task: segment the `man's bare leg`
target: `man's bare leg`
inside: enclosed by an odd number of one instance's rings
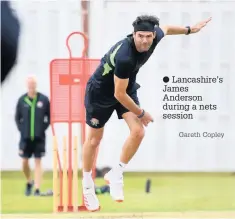
[[[42,174],[41,162],[41,158],[35,158],[35,172],[34,170],[35,176],[35,194],[33,195],[40,195],[40,189]]]
[[[140,120],[133,113],[129,112],[123,114],[123,118],[124,118],[130,130],[130,134],[126,141],[125,142],[121,153],[120,160],[119,164],[110,171],[104,176],[105,180],[109,182],[110,186],[110,193],[113,199],[116,201],[120,202],[124,200],[123,189],[123,172],[126,165],[130,161],[137,151],[144,137],[145,132],[142,124]]]
[[[95,186],[92,177],[91,173],[92,169],[95,159],[97,149],[103,136],[103,134],[104,128],[101,128],[97,129],[89,127],[88,134],[88,135],[85,142],[83,146],[83,178],[82,182],[83,186],[84,201],[86,206],[88,210],[93,211],[95,211],[99,209],[99,202],[97,197],[95,193]]]
[[[91,172],[95,158],[96,152],[97,149],[103,136],[104,128],[97,129],[90,127],[89,126],[88,135],[83,146],[83,171],[86,172]]]
[[[123,114],[123,118],[124,118],[129,128],[130,132],[130,134],[126,141],[125,141],[120,158],[120,162],[124,164],[126,164],[130,161],[137,151],[144,137],[145,133],[145,131],[143,125],[139,119],[138,120],[137,116],[130,112],[126,112],[128,113]]]
[[[27,196],[31,195],[33,184],[32,185],[31,175],[31,171],[29,166],[29,162],[28,158],[23,158],[22,161],[22,166],[23,172],[26,178],[27,182],[25,193],[26,197]]]
[[[31,171],[29,165],[28,158],[24,158],[22,159],[23,167],[23,172],[26,178],[27,182],[27,183],[31,183]]]

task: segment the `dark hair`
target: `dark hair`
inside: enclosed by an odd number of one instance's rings
[[[155,25],[159,26],[159,18],[155,17],[157,16],[145,15],[140,15],[142,16],[138,16],[134,22],[132,23],[133,27],[136,27],[134,26],[143,22],[148,22],[154,25],[155,27]]]

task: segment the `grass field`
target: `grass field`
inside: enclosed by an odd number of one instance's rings
[[[181,173],[177,174],[165,173],[148,173],[140,174],[127,173],[124,175],[125,191],[125,202],[121,203],[117,203],[113,202],[108,194],[98,196],[101,204],[101,213],[105,213],[109,212],[116,213],[126,213],[159,212],[193,212],[197,211],[222,212],[230,212],[235,211],[235,175],[230,173],[223,174],[205,173]],[[52,197],[28,197],[24,196],[25,182],[23,175],[19,172],[1,172],[2,196],[2,214],[31,214],[46,214],[52,212]],[[46,191],[48,189],[52,189],[52,173],[44,173],[44,178],[42,186],[42,191]],[[151,193],[147,194],[145,192],[145,185],[147,178],[151,179]],[[96,184],[100,185],[104,184],[103,179],[97,179]]]

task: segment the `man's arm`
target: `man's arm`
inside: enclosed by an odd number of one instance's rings
[[[135,103],[126,92],[127,87],[129,82],[129,79],[121,79],[114,75],[115,90],[115,94],[114,95],[117,100],[126,108],[132,112],[136,115],[138,116],[141,115],[141,114],[143,110],[139,108],[139,106],[135,104]]]
[[[139,108],[139,107],[126,92],[129,82],[129,78],[130,74],[133,70],[133,68],[132,64],[130,60],[117,59],[115,68],[114,77],[114,82],[115,88],[114,95],[117,100],[126,108],[130,111],[137,115],[137,116],[141,115],[141,114],[143,110]]]
[[[20,107],[20,98],[17,103],[15,115],[15,121],[18,129],[21,133],[21,119],[22,119]]]
[[[164,35],[174,35],[187,34],[188,30],[188,28],[180,26],[171,26],[167,25],[169,26],[164,26],[160,27],[164,33]]]
[[[43,122],[45,122],[45,130],[49,127],[50,123],[50,102],[48,98],[46,98],[46,108],[45,115],[47,119],[48,120]]]
[[[172,25],[162,26],[160,27],[163,31],[165,35],[174,35],[187,34],[189,29],[190,28],[190,32],[188,33],[195,33],[199,32],[202,28],[206,26],[207,24],[211,19],[212,18],[207,18],[209,19],[204,20],[188,28],[189,27],[177,26],[170,26]]]

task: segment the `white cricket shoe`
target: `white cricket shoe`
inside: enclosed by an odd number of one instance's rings
[[[93,183],[93,181],[88,183],[85,183],[83,179],[82,183],[83,185],[83,193],[84,199],[84,203],[87,209],[88,210],[94,212],[94,211],[98,211],[100,209],[99,205],[99,201],[95,193],[94,181]]]
[[[120,171],[112,169],[107,173],[105,174],[104,179],[109,185],[110,189],[110,194],[113,200],[117,201],[118,202],[123,202],[124,200],[124,196],[123,189],[124,185],[123,180],[123,175]]]

